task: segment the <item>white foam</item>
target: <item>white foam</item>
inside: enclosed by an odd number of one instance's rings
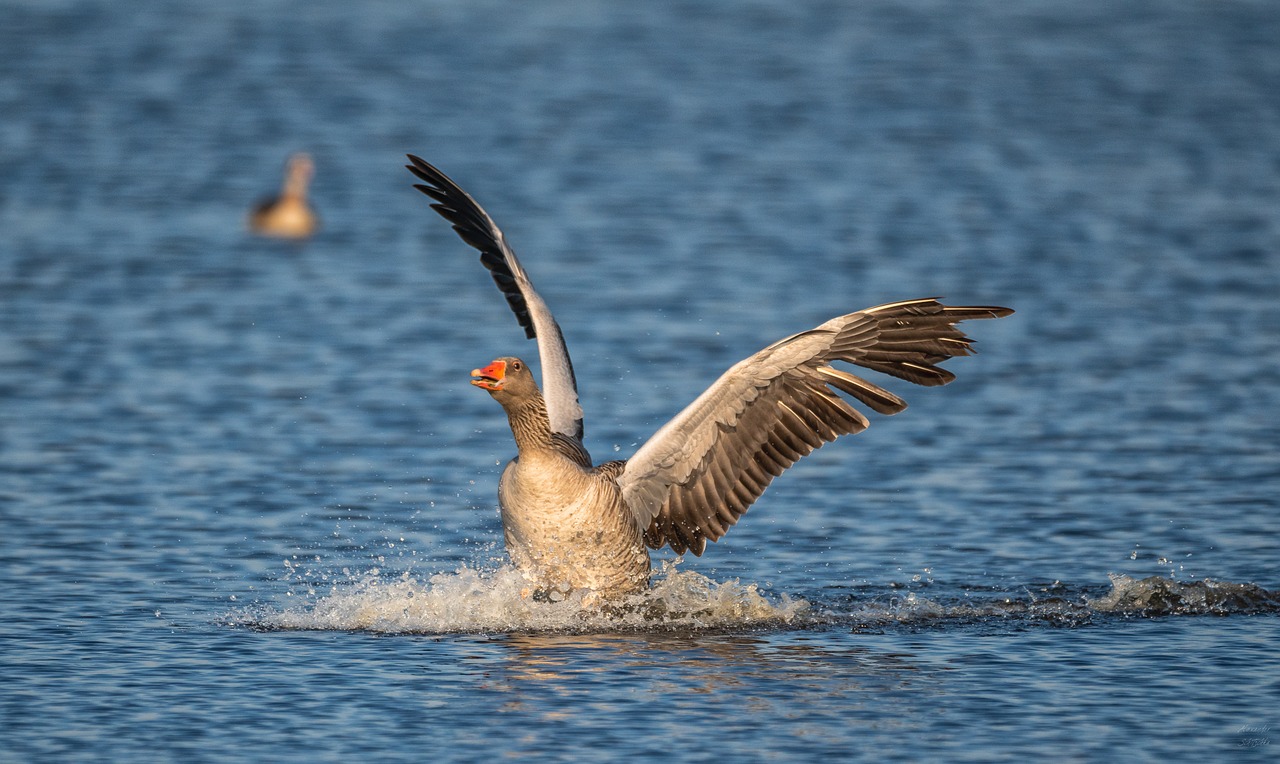
[[[1152,616],[1275,612],[1280,609],[1280,594],[1254,585],[1214,581],[1179,582],[1158,577],[1136,580],[1124,575],[1111,575],[1112,591],[1096,600],[1077,590],[1039,598],[1026,589],[1029,599],[994,593],[989,597],[927,597],[917,592],[900,592],[829,603],[761,592],[758,586],[733,580],[718,582],[700,574],[678,570],[677,564],[664,562],[646,592],[605,604],[593,601],[589,592],[573,592],[561,602],[542,601],[530,596],[529,583],[509,563],[489,568],[462,567],[422,579],[408,572],[391,577],[376,569],[352,576],[343,571],[343,583],[328,585],[327,594],[302,584],[308,579],[332,580],[333,576],[288,565],[300,604],[278,609],[263,605],[228,615],[229,623],[263,629],[335,630],[406,634],[508,633],[513,632],[579,633],[761,629],[845,626],[857,629],[895,624],[918,627],[979,622],[1047,621],[1057,625],[1083,625],[1096,615],[1106,613]]]
[[[573,592],[561,602],[536,601],[528,593],[528,582],[509,564],[488,571],[464,566],[453,572],[432,575],[424,581],[407,572],[389,580],[375,570],[299,606],[279,610],[263,609],[241,614],[237,622],[257,628],[280,629],[353,630],[387,633],[442,634],[450,633],[561,632],[735,628],[790,624],[806,612],[809,603],[786,596],[766,597],[755,584],[741,584],[736,580],[717,582],[697,573],[679,571],[675,565],[664,564],[648,591],[603,606],[591,602],[589,593]]]

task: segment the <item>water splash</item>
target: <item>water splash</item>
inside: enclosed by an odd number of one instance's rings
[[[231,615],[229,623],[263,630],[341,630],[396,634],[432,634],[529,632],[562,633],[826,628],[835,627],[869,630],[891,627],[930,628],[972,625],[1080,627],[1099,617],[1149,617],[1280,613],[1280,594],[1253,584],[1205,580],[1181,582],[1155,576],[1143,579],[1111,574],[1111,590],[1104,593],[1100,587],[1072,587],[1059,583],[1009,593],[973,586],[958,593],[951,587],[924,586],[918,591],[884,593],[863,588],[832,596],[829,592],[811,599],[762,593],[757,586],[734,580],[719,582],[664,561],[649,591],[603,605],[592,601],[590,593],[573,592],[557,603],[530,598],[526,581],[510,564],[487,569],[464,566],[453,572],[434,574],[422,580],[407,572],[388,579],[376,568],[318,595],[312,590],[304,604],[279,610],[263,606]]]
[[[691,630],[777,626],[793,623],[807,610],[807,602],[783,595],[779,598],[766,597],[755,584],[741,584],[736,580],[719,583],[697,573],[678,571],[674,564],[664,564],[648,591],[603,605],[591,602],[589,592],[575,591],[559,602],[538,601],[528,595],[528,582],[509,564],[489,571],[464,566],[452,573],[433,574],[423,582],[408,572],[388,581],[374,570],[347,586],[336,587],[310,604],[278,611],[247,612],[237,619],[240,624],[263,629],[364,630],[381,633],[416,634],[657,630]]]
[[[1089,607],[1098,611],[1112,613],[1133,613],[1145,615],[1216,615],[1247,614],[1280,611],[1280,592],[1269,591],[1255,584],[1226,582],[1204,579],[1199,581],[1181,582],[1156,576],[1138,580],[1126,575],[1111,574],[1112,590],[1104,597],[1088,600]]]

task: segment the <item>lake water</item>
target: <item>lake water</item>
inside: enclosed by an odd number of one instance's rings
[[[0,761],[572,761],[1271,760],[1280,743],[1280,98],[1280,11],[1270,2],[836,2],[656,3],[0,2]],[[613,614],[525,600],[503,557],[495,483],[514,446],[499,406],[468,384],[468,371],[501,354],[536,356],[475,256],[430,209],[402,165],[408,151],[442,167],[495,215],[566,330],[587,412],[587,444],[598,460],[624,457],[732,363],[774,340],[853,309],[922,295],[1015,307],[1014,317],[969,325],[982,353],[950,363],[959,380],[944,389],[889,384],[912,408],[814,454],[778,480],[731,533],[699,559],[656,553],[655,590]],[[300,245],[250,237],[242,221],[297,149],[314,155],[321,233]]]

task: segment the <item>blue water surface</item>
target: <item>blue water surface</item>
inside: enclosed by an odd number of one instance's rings
[[[1280,743],[1280,437],[1280,12],[1268,2],[775,2],[211,2],[0,1],[0,761],[432,761],[549,760],[800,761],[1269,760]],[[431,211],[402,166],[409,151],[443,168],[494,214],[566,331],[586,411],[587,445],[598,460],[624,458],[730,365],[774,340],[861,307],[920,296],[1016,308],[1014,317],[968,325],[981,354],[949,363],[958,381],[934,390],[887,381],[912,407],[813,454],[779,479],[733,531],[698,559],[656,552],[655,591],[618,614],[524,600],[503,555],[495,483],[514,449],[501,409],[468,383],[468,371],[501,354],[537,358],[474,253]],[[321,232],[304,243],[254,238],[243,221],[295,150],[312,153]]]

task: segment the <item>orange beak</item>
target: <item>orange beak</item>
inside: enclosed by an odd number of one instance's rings
[[[497,391],[501,390],[506,371],[505,361],[495,360],[485,367],[471,371],[472,385],[491,391]]]

